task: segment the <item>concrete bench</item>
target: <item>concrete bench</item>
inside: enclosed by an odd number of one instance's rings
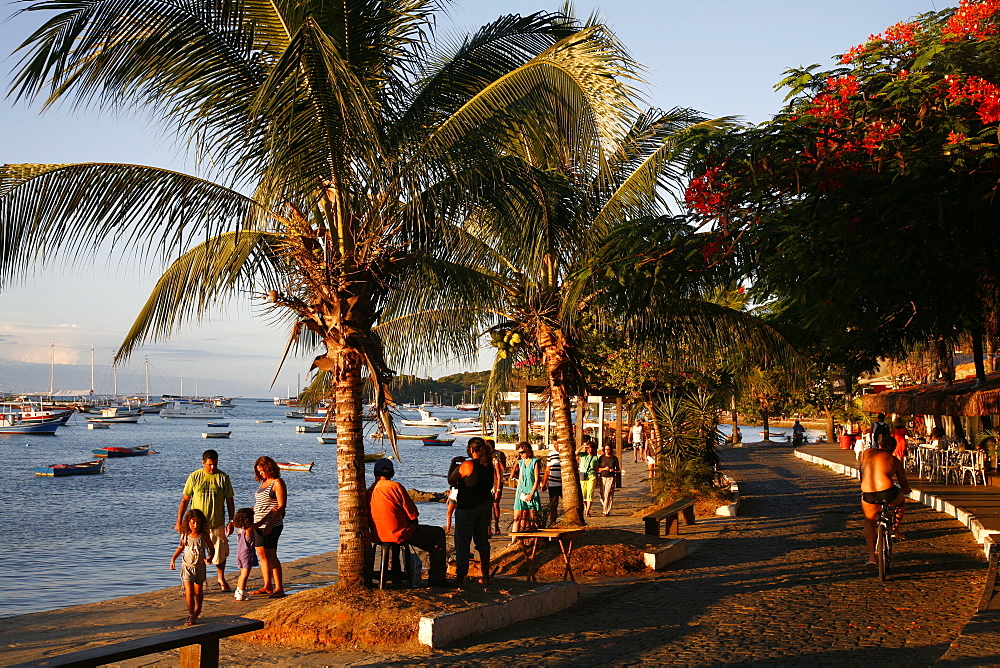
[[[645,535],[656,536],[660,535],[659,531],[660,523],[664,522],[666,526],[666,535],[677,535],[679,527],[679,515],[683,514],[686,526],[695,524],[694,499],[682,499],[643,517],[645,525]]]
[[[34,661],[16,664],[8,668],[61,666],[68,667],[90,668],[180,648],[180,667],[185,668],[216,668],[219,664],[219,639],[226,637],[264,629],[264,621],[236,617],[227,620],[196,625],[178,630],[49,657]]]

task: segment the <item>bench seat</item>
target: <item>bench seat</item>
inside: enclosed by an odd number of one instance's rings
[[[660,522],[666,523],[666,535],[673,536],[678,535],[679,525],[679,515],[683,515],[686,525],[695,525],[694,499],[690,498],[677,501],[643,517],[645,528],[645,535],[660,536]]]

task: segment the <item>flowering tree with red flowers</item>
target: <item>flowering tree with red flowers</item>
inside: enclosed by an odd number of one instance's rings
[[[1000,302],[1000,267],[995,246],[1000,236],[1000,209],[996,200],[1000,177],[1000,0],[964,0],[955,8],[899,23],[847,50],[833,69],[821,72],[818,65],[789,71],[781,84],[789,90],[786,107],[771,122],[733,132],[707,146],[703,171],[692,179],[685,199],[692,212],[738,243],[734,251],[754,279],[755,295],[779,296],[785,303],[784,325],[798,329],[830,362],[854,371],[872,367],[877,357],[895,354],[914,341],[948,340],[968,331],[979,349],[997,338],[997,306]]]

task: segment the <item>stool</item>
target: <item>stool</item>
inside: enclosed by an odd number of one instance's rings
[[[381,542],[375,544],[380,550],[378,580],[379,578],[379,589],[384,589],[387,581],[397,581],[411,588],[414,586],[414,576],[412,565],[411,549],[407,543]],[[393,560],[390,568],[390,558]]]

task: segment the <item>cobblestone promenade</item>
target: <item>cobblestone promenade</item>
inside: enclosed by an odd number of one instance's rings
[[[723,533],[671,570],[629,586],[589,590],[578,606],[563,613],[517,625],[434,653],[433,659],[413,657],[411,661],[439,664],[518,665],[620,664],[741,665],[929,666],[941,656],[973,613],[985,580],[985,562],[971,535],[952,518],[910,503],[903,528],[909,539],[897,544],[893,578],[882,584],[865,564],[857,482],[795,459],[789,445],[756,445],[724,452],[725,467],[739,480],[743,497],[740,515]]]

